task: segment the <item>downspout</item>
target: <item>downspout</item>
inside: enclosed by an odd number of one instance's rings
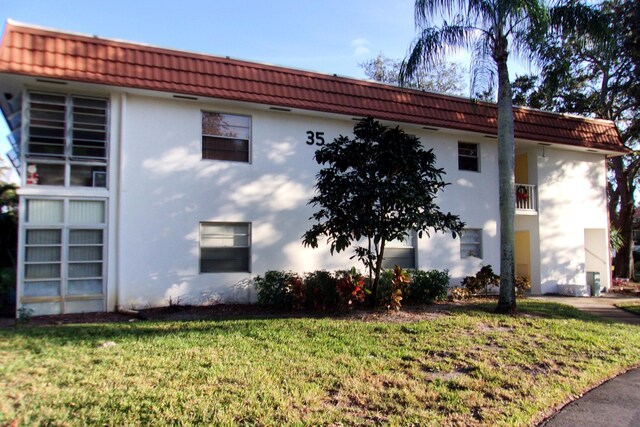
[[[607,262],[608,273],[609,281],[609,285],[606,292],[611,292],[613,285],[613,279],[612,256],[611,245],[610,241],[611,237],[611,227],[609,205],[608,201],[609,199],[608,187],[607,183],[608,177],[608,157],[605,153],[605,159],[604,163],[605,175],[604,174],[605,180],[605,197],[607,218],[606,231],[606,244],[608,257]]]
[[[115,296],[115,307],[116,311],[120,311],[124,309],[121,305],[121,301],[122,293],[121,288],[122,284],[121,261],[121,232],[120,221],[122,217],[122,187],[123,165],[123,144],[125,132],[126,93],[120,95],[119,123],[118,148],[118,156],[115,199],[116,197],[116,210],[117,214],[115,218],[115,243],[116,253],[115,257],[116,261],[115,272],[116,277]]]

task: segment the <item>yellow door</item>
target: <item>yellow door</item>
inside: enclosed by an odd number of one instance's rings
[[[531,280],[531,264],[530,236],[529,231],[515,231],[515,272],[517,276],[525,276]]]

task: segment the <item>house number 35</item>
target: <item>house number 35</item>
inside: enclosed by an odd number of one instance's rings
[[[321,146],[325,145],[324,132],[312,131],[307,131],[306,134],[307,134],[307,138],[306,143],[309,145],[314,145]]]

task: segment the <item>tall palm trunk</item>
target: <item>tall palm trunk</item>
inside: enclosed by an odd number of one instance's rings
[[[508,53],[506,45],[506,39],[498,37],[497,45],[494,51],[494,59],[497,65],[498,77],[498,147],[499,169],[499,197],[500,219],[500,247],[501,251],[500,272],[500,289],[498,305],[496,311],[500,313],[512,313],[516,311],[514,238],[515,202],[515,180],[514,175],[515,155],[513,109],[512,104],[512,95],[507,64]]]

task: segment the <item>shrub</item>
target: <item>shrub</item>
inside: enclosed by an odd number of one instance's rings
[[[365,287],[365,281],[363,276],[358,273],[354,267],[349,272],[343,272],[341,276],[337,280],[336,287],[340,308],[344,310],[350,309],[359,304],[364,302],[367,291]]]
[[[258,303],[262,305],[271,305],[282,308],[288,308],[292,307],[292,293],[287,291],[286,281],[296,276],[292,272],[278,271],[271,270],[266,272],[264,276],[257,276],[254,280],[258,295],[257,294]]]
[[[515,281],[516,293],[521,296],[522,295],[528,290],[531,288],[531,283],[528,277],[524,276],[516,276]]]
[[[11,317],[15,316],[15,302],[16,280],[15,269],[6,267],[8,268],[0,268],[0,317]]]
[[[291,304],[291,308],[296,309],[302,309],[304,306],[306,298],[306,286],[304,282],[299,277],[295,275],[291,275],[285,280],[284,284],[285,292],[290,298]]]
[[[377,301],[375,301],[375,306],[386,306],[390,299],[393,287],[392,283],[393,275],[393,271],[390,269],[383,269],[380,274],[380,278],[378,286],[377,297]],[[371,298],[376,297],[375,295],[371,295]]]
[[[454,287],[456,288],[452,288],[449,295],[449,299],[453,301],[463,300],[469,297],[470,295],[469,291],[466,289],[462,287]]]
[[[399,310],[404,296],[407,292],[411,279],[409,273],[396,265],[393,269],[384,270],[381,275],[378,291],[378,304],[388,309]]]
[[[464,278],[462,282],[462,286],[471,294],[475,294],[484,289],[486,289],[490,286],[498,286],[500,278],[493,271],[491,265],[486,265],[481,268],[476,274],[475,276],[468,276]]]
[[[436,270],[425,271],[421,270],[417,270],[413,273],[411,282],[409,286],[406,298],[407,302],[415,303],[430,304],[436,301],[444,300],[447,296],[448,287],[450,282],[450,277],[447,270],[440,271]]]
[[[327,271],[323,270],[318,270],[311,273],[307,273],[304,278],[304,282],[306,289],[306,307],[317,310],[337,309],[338,301],[338,296],[336,287],[337,281],[334,275]]]

